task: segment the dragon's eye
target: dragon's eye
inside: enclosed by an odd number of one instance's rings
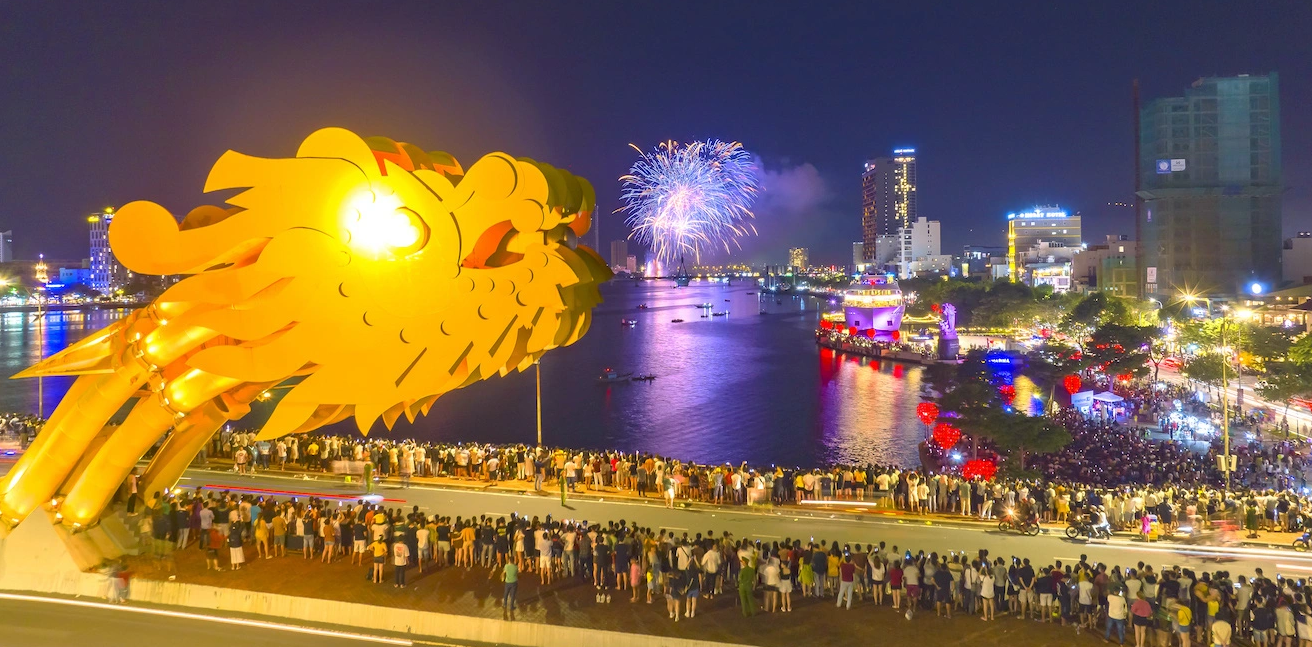
[[[427,228],[422,219],[410,209],[404,207],[395,195],[365,191],[348,202],[345,217],[345,227],[350,245],[378,257],[403,256],[417,250],[424,242]]]

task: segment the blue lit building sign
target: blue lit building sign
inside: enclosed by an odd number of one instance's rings
[[[1009,213],[1006,217],[1007,220],[1023,219],[1047,219],[1066,218],[1070,216],[1067,211],[1055,209],[1037,209],[1033,211],[1018,213]]]
[[[917,152],[915,148],[899,148],[893,150],[894,155],[913,155]]]

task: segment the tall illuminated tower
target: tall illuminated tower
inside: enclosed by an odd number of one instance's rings
[[[108,240],[108,230],[114,216],[114,208],[107,207],[101,212],[92,214],[87,218],[90,225],[90,276],[89,287],[103,294],[108,295],[118,288],[124,272],[110,248]]]
[[[892,157],[882,157],[867,161],[864,166],[862,181],[862,205],[863,253],[867,262],[874,260],[877,237],[883,235],[896,235],[900,229],[909,226],[918,216],[917,203],[916,152],[914,148],[895,148]]]

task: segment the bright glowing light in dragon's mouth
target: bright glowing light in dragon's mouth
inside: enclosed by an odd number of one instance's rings
[[[348,242],[352,247],[368,253],[375,257],[400,256],[413,251],[422,243],[424,236],[424,224],[414,213],[402,208],[402,202],[393,194],[385,194],[364,190],[348,201],[344,214],[345,228],[349,235]]]

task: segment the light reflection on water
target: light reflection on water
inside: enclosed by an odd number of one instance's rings
[[[922,367],[869,360],[817,348],[812,336],[819,312],[817,299],[749,295],[755,285],[696,285],[675,290],[670,284],[615,282],[602,287],[605,302],[597,309],[591,330],[577,344],[548,353],[543,359],[544,443],[646,450],[698,461],[740,461],[810,465],[833,462],[915,464],[918,444],[927,431],[916,418]],[[490,379],[440,398],[430,414],[411,425],[402,419],[391,433],[376,425],[372,433],[450,441],[533,442],[536,433],[533,373]],[[29,313],[0,314],[0,374],[10,375],[39,358],[38,341],[44,334],[46,356],[121,317],[125,311],[48,312],[43,326]],[[0,411],[36,411],[36,381],[0,382]],[[652,373],[659,377],[651,383],[598,384],[596,377],[608,367],[621,372]],[[51,411],[72,380],[54,377],[45,381],[46,412]],[[1024,376],[1015,379],[1017,406],[1028,406],[1034,387]],[[247,423],[253,426],[268,414],[272,404],[257,404]],[[728,316],[700,318],[703,301]],[[636,327],[620,326],[621,318],[637,319]],[[354,424],[345,423],[338,429],[350,433]]]

